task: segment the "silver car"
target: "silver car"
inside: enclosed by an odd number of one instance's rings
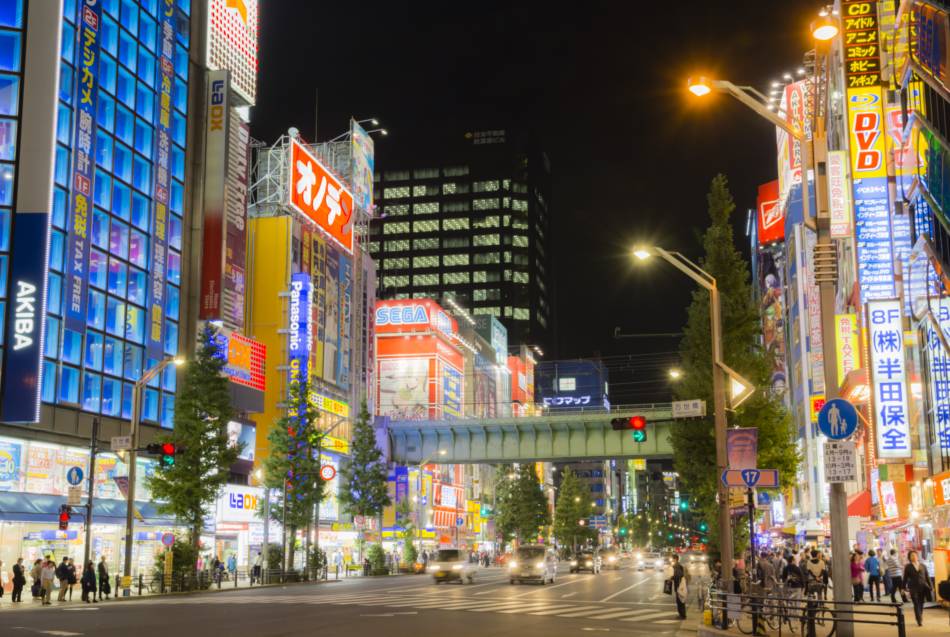
[[[557,560],[553,552],[541,545],[526,545],[518,548],[514,553],[508,563],[509,583],[533,581],[543,585],[548,582],[554,583],[557,575]]]

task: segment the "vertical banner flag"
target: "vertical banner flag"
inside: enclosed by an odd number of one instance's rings
[[[289,376],[289,382],[302,381],[308,378],[309,360],[312,343],[312,335],[313,323],[311,319],[312,291],[312,284],[309,273],[293,273],[291,280],[289,315],[289,343],[288,350],[290,371]]]
[[[225,193],[227,178],[227,151],[229,114],[228,91],[228,70],[208,71],[207,86],[207,115],[205,125],[205,158],[203,208],[203,232],[201,282],[201,299],[199,314],[201,320],[221,319],[224,258]]]
[[[874,300],[867,304],[872,373],[874,416],[878,456],[885,459],[909,458],[912,454],[911,448],[909,415],[908,410],[905,355],[903,341],[901,306],[899,300]]]
[[[852,230],[850,200],[847,173],[847,163],[845,151],[829,151],[827,161],[830,228],[830,234],[832,238],[850,238]]]
[[[240,331],[244,329],[246,280],[247,204],[250,140],[249,125],[238,117],[232,117],[229,129],[228,156],[228,166],[225,205],[225,243],[222,310],[222,318],[226,325]]]
[[[837,382],[840,387],[848,373],[859,368],[858,354],[859,350],[857,317],[854,313],[835,315],[835,337],[837,369]]]
[[[164,357],[164,310],[167,256],[168,205],[170,200],[171,122],[174,84],[175,0],[163,0],[161,10],[160,61],[160,81],[158,101],[158,125],[156,130],[151,239],[149,285],[149,320],[146,337],[146,353],[149,359],[160,360]]]
[[[99,38],[101,17],[101,0],[83,0],[80,7],[79,26],[79,44],[76,77],[75,108],[73,127],[73,150],[69,229],[65,268],[66,304],[64,322],[66,328],[81,333],[85,332],[88,267],[90,255],[89,230],[91,220],[97,129],[98,64],[100,52]]]
[[[374,142],[370,136],[356,121],[351,119],[352,169],[352,180],[355,206],[372,215],[373,195],[374,151]]]
[[[930,385],[930,407],[940,450],[944,454],[950,453],[950,357],[944,348],[936,328],[929,322],[926,329],[926,346]],[[950,298],[940,298],[935,314],[939,327],[947,341],[950,342]]]

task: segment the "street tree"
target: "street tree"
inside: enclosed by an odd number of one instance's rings
[[[213,328],[206,326],[200,335],[194,358],[188,362],[177,390],[174,417],[174,432],[161,437],[160,442],[173,442],[177,447],[173,465],[160,467],[147,480],[153,498],[161,512],[173,515],[188,531],[188,540],[193,550],[189,555],[197,556],[205,512],[211,510],[230,474],[230,468],[241,451],[241,446],[230,446],[227,431],[227,424],[233,416],[227,378],[223,374],[225,354]],[[194,568],[196,560],[188,567]]]
[[[388,490],[388,470],[381,451],[377,445],[376,433],[365,401],[361,407],[359,418],[355,423],[350,447],[351,455],[348,462],[341,467],[341,487],[338,498],[343,510],[351,515],[366,518],[376,518],[381,543],[382,531],[382,512],[391,502]],[[363,529],[360,529],[361,538]]]
[[[550,524],[550,516],[542,488],[534,468],[533,464],[522,464],[516,469],[508,468],[508,472],[500,477],[496,494],[496,526],[506,541],[515,539],[519,542],[533,542],[546,525]]]
[[[263,482],[266,488],[280,491],[281,497],[271,505],[270,517],[281,522],[287,536],[287,549],[284,553],[284,571],[293,566],[296,547],[296,531],[311,523],[315,508],[322,500],[324,489],[323,481],[319,477],[320,462],[316,452],[319,440],[322,435],[317,426],[320,412],[309,398],[311,388],[307,378],[290,382],[284,415],[275,423],[268,436],[271,451],[263,463]]]
[[[799,460],[793,441],[790,420],[780,397],[770,390],[772,363],[770,355],[760,344],[761,322],[750,284],[750,275],[746,261],[735,246],[731,219],[735,208],[725,175],[713,178],[707,198],[710,224],[702,236],[703,257],[699,261],[702,268],[716,278],[721,300],[723,356],[724,362],[756,386],[756,392],[734,412],[728,412],[729,425],[756,427],[758,431],[758,467],[779,470],[783,488],[794,482]],[[718,547],[716,492],[720,477],[716,462],[714,419],[710,417],[678,421],[671,434],[675,465],[684,490],[691,494],[698,518],[709,521],[710,543]],[[704,399],[708,405],[714,405],[712,392],[709,293],[702,288],[694,290],[679,350],[684,374],[673,390],[677,399]],[[745,524],[737,522],[734,531],[737,552],[743,550],[742,535]]]
[[[562,474],[555,507],[553,530],[554,536],[560,546],[568,546],[575,547],[596,536],[596,532],[587,523],[592,508],[589,488],[569,468],[565,468]]]

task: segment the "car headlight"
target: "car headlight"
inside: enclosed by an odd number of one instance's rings
[[[612,563],[615,562],[617,558],[613,556],[612,556],[608,558],[608,561]]]
[[[586,566],[592,566],[592,561],[588,560],[587,562],[586,560]]]
[[[546,564],[542,561],[540,561],[535,564],[535,568],[539,570],[543,569],[545,565]]]
[[[463,569],[463,565],[461,564],[456,564],[452,566],[452,570],[455,571],[460,571]]]
[[[663,562],[662,560],[658,560],[656,563],[656,566],[661,567],[659,566],[663,566]]]
[[[642,560],[642,554],[639,553],[635,555],[638,560]]]
[[[570,563],[571,566],[577,566],[578,563],[577,560],[571,560]]]
[[[517,561],[512,560],[511,562],[510,560],[509,567],[510,569],[514,569],[517,568],[518,564]]]

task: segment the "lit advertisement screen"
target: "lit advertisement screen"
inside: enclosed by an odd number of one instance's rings
[[[430,358],[395,358],[393,359],[380,359],[378,368],[379,396],[378,407],[380,415],[389,416],[397,420],[410,420],[427,419],[429,414],[430,398],[429,378]]]

